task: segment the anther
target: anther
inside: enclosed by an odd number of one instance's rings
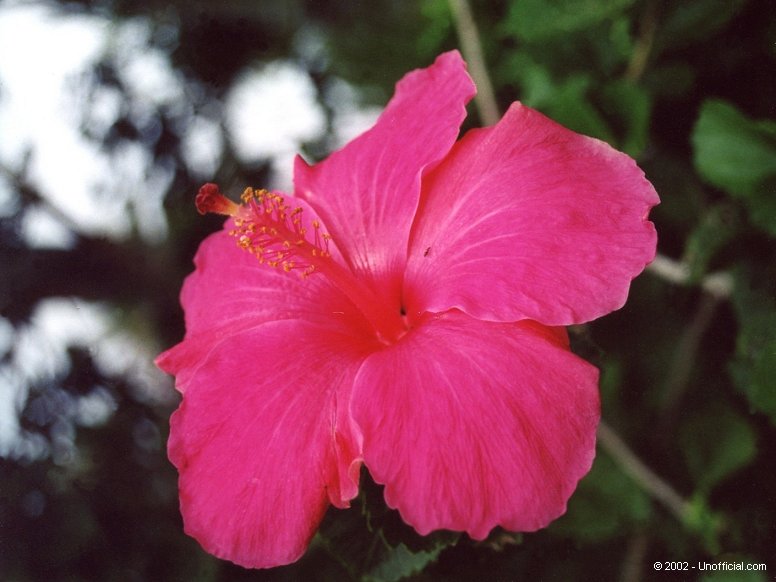
[[[200,214],[213,213],[230,216],[234,216],[239,211],[239,206],[224,196],[216,184],[209,183],[202,186],[199,191],[195,200],[196,208]]]
[[[196,200],[198,210],[202,213],[211,212],[233,216],[235,227],[228,232],[235,238],[238,246],[254,255],[259,262],[276,268],[281,266],[285,272],[296,270],[303,279],[318,269],[313,263],[329,258],[328,242],[331,238],[328,234],[320,232],[320,222],[316,219],[311,220],[314,230],[314,241],[306,240],[306,229],[302,225],[302,207],[289,208],[282,196],[262,189],[246,188],[241,195],[242,205],[238,205],[225,198],[216,184],[206,184],[200,190]]]
[[[229,233],[235,240],[237,246],[253,255],[259,263],[274,268],[280,268],[287,273],[294,271],[303,279],[315,274],[325,277],[328,281],[346,295],[359,312],[372,324],[379,340],[387,344],[397,340],[405,333],[407,328],[402,315],[383,305],[372,289],[357,277],[351,270],[332,259],[328,243],[333,239],[328,233],[322,232],[320,220],[311,217],[307,228],[302,225],[303,207],[289,207],[282,196],[265,190],[245,189],[241,196],[242,204],[237,204],[226,198],[215,184],[205,184],[200,190],[196,199],[197,210],[201,213],[211,212],[231,216],[234,224]]]

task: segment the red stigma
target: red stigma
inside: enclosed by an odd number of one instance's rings
[[[218,185],[213,183],[207,183],[200,188],[195,200],[196,207],[199,213],[203,215],[209,213],[213,213],[231,216],[234,215],[238,208],[236,204],[228,199],[221,193]]]

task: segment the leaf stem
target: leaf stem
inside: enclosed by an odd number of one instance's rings
[[[641,19],[639,35],[626,70],[624,74],[625,78],[635,83],[641,78],[646,69],[652,49],[658,22],[657,13],[657,4],[654,0],[647,3]]]
[[[469,71],[478,89],[475,101],[482,124],[487,126],[496,124],[500,117],[500,113],[485,62],[484,53],[479,34],[468,0],[448,0],[464,58],[468,64]]]
[[[673,433],[673,426],[677,418],[680,403],[685,392],[689,385],[701,342],[709,326],[713,323],[716,310],[720,303],[720,296],[708,294],[700,298],[694,317],[690,323],[684,330],[677,344],[667,378],[661,401],[660,428],[657,433],[669,439]]]
[[[629,541],[627,546],[625,558],[623,564],[622,573],[620,578],[621,582],[640,582],[644,563],[649,547],[649,538],[645,532],[639,531],[632,536]]]
[[[690,284],[691,278],[691,270],[687,264],[669,258],[658,253],[653,262],[646,267],[646,271],[669,282],[682,285]],[[708,293],[718,298],[723,299],[729,298],[733,291],[734,283],[732,275],[727,272],[716,272],[704,276],[700,282],[700,286]]]
[[[642,462],[637,456],[606,422],[602,420],[599,425],[598,432],[598,441],[603,449],[614,459],[625,473],[629,476],[650,495],[664,505],[681,523],[686,523],[690,515],[690,504],[667,483]]]

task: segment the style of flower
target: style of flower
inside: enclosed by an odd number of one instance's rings
[[[185,340],[157,358],[158,366],[175,376],[183,400],[171,420],[169,455],[179,472],[180,503],[186,530],[210,553],[244,566],[262,568],[291,563],[302,555],[330,504],[344,509],[357,494],[361,464],[384,489],[385,502],[422,535],[438,529],[464,531],[479,541],[497,525],[512,531],[537,531],[562,514],[578,482],[592,466],[599,413],[598,370],[572,353],[564,326],[587,322],[623,306],[631,281],[655,256],[656,232],[646,216],[659,197],[632,159],[597,140],[574,133],[516,102],[495,126],[472,130],[456,142],[466,105],[476,91],[458,52],[448,52],[428,68],[408,73],[373,128],[313,167],[296,158],[294,196],[247,189],[240,205],[225,198],[214,184],[204,185],[197,198],[198,209],[231,216],[223,229],[202,242],[181,294],[186,323]]]

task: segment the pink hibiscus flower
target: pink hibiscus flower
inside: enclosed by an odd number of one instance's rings
[[[300,558],[330,504],[344,509],[357,494],[361,464],[384,489],[386,502],[422,535],[439,528],[464,532],[483,540],[496,525],[512,531],[536,531],[564,513],[568,498],[592,464],[599,413],[598,370],[572,353],[563,326],[589,321],[623,306],[631,281],[655,255],[656,233],[647,216],[658,196],[632,159],[597,140],[576,134],[516,102],[494,127],[472,130],[456,142],[466,105],[476,91],[458,52],[442,54],[430,68],[408,73],[374,127],[314,167],[297,158],[294,197],[248,189],[239,205],[224,198],[213,184],[201,188],[197,208],[231,216],[224,229],[203,241],[182,291],[187,331],[183,341],[157,358],[159,367],[174,375],[184,398],[171,420],[169,455],[179,471],[180,502],[186,530],[209,552],[247,567],[271,567]]]

